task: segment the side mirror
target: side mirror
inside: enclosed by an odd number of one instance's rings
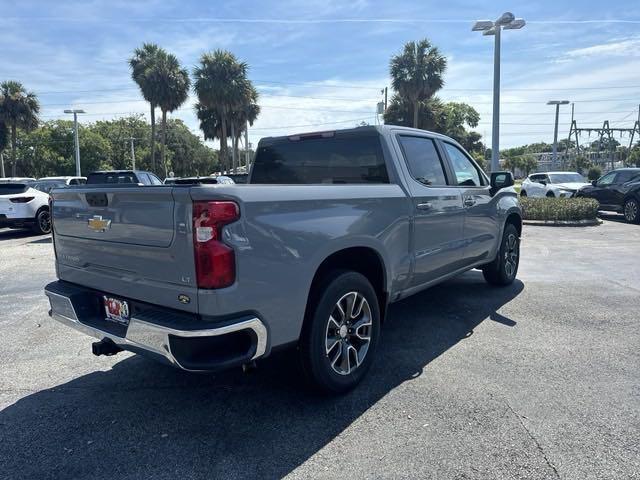
[[[514,179],[512,173],[508,171],[504,171],[502,172],[492,172],[490,179],[491,189],[494,193],[503,188],[509,187],[514,185]]]
[[[592,180],[591,183],[593,186],[597,186],[597,180]]]

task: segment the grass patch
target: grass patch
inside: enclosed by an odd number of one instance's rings
[[[520,202],[523,212],[523,220],[561,221],[596,220],[599,205],[597,201],[593,199],[583,198],[536,198],[520,197]]]

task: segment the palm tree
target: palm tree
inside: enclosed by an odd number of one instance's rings
[[[17,148],[17,128],[30,131],[36,128],[39,122],[38,114],[40,110],[40,105],[36,95],[32,92],[27,92],[22,84],[16,81],[5,81],[0,86],[0,120],[6,123],[10,129],[11,142],[12,148],[11,156],[12,168],[12,176],[16,177],[17,165],[17,160],[16,156]]]
[[[190,86],[190,81],[188,73],[186,69],[182,68],[177,57],[162,50],[157,54],[154,64],[147,69],[145,76],[145,82],[152,86],[157,104],[160,108],[162,112],[161,165],[163,165],[166,173],[167,167],[165,160],[166,134],[166,120],[167,112],[171,112],[177,109],[187,100]]]
[[[413,41],[406,43],[402,52],[391,59],[390,66],[390,72],[392,79],[392,86],[401,98],[409,102],[413,108],[413,127],[418,128],[419,103],[432,97],[444,84],[443,77],[447,64],[446,58],[441,55],[437,47],[432,46],[426,38],[417,43]]]
[[[195,68],[193,73],[195,81],[194,86],[201,108],[213,111],[220,124],[220,161],[222,166],[228,168],[227,151],[227,134],[231,111],[237,110],[248,103],[251,96],[252,84],[247,78],[247,63],[239,61],[230,51],[218,50],[213,52],[203,54],[200,60],[200,65]]]
[[[149,43],[144,43],[142,47],[134,49],[134,55],[130,58],[128,62],[131,69],[131,76],[138,86],[144,99],[150,103],[151,139],[150,137],[151,157],[151,170],[156,172],[155,153],[155,140],[156,134],[155,109],[158,104],[158,96],[153,84],[148,81],[148,73],[156,61],[159,54],[164,51],[157,44]]]

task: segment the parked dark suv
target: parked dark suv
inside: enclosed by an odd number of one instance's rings
[[[631,223],[640,223],[640,168],[623,168],[612,171],[593,181],[591,186],[583,187],[576,196],[592,198],[596,199],[600,204],[601,210],[609,210],[623,213],[626,220]]]

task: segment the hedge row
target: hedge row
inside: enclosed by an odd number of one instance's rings
[[[599,204],[595,199],[582,198],[538,198],[521,197],[520,202],[523,212],[524,220],[566,221],[585,220],[596,220]]]

